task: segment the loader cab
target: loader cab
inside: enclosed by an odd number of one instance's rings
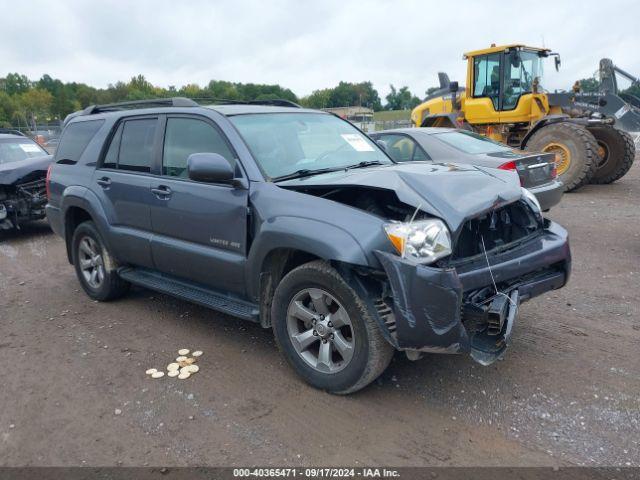
[[[507,123],[530,122],[547,113],[548,105],[545,95],[540,95],[543,72],[543,59],[549,55],[549,50],[518,46],[508,46],[506,47],[494,47],[465,54],[468,63],[467,84],[469,86],[465,103],[465,117],[471,124],[486,123]]]

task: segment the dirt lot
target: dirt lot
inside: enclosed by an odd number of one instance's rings
[[[638,164],[622,181],[610,186],[590,186],[566,197],[550,216],[570,230],[575,267],[569,287],[523,305],[507,358],[488,368],[477,366],[468,357],[431,355],[415,363],[398,356],[381,379],[361,393],[344,398],[315,391],[298,380],[277,353],[270,331],[153,292],[137,289],[123,300],[105,304],[94,303],[81,292],[60,240],[43,223],[16,234],[0,233],[0,360],[4,368],[0,378],[0,465],[368,465],[640,465],[640,168]],[[202,349],[201,372],[187,380],[146,378],[144,371],[151,366],[164,367],[180,347]]]

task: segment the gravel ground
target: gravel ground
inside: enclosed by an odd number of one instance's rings
[[[63,242],[42,223],[14,233],[0,232],[0,361],[2,365],[0,401],[0,466],[37,465],[355,465],[640,465],[640,164],[613,186],[589,186],[567,196],[549,216],[569,229],[575,268],[569,286],[523,305],[506,360],[481,368],[467,357],[430,355],[415,363],[398,355],[383,376],[366,390],[348,397],[337,397],[314,390],[299,381],[278,354],[270,331],[154,292],[136,289],[124,299],[110,303],[95,303],[83,294],[66,259]],[[199,373],[187,380],[147,378],[143,372],[150,367],[165,367],[182,347],[203,350]]]

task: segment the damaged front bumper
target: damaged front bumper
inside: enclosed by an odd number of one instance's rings
[[[490,270],[485,256],[478,256],[445,268],[417,265],[393,254],[380,251],[374,251],[387,275],[392,298],[393,319],[386,318],[382,323],[387,338],[397,349],[406,351],[410,358],[418,356],[418,352],[457,353],[469,353],[481,364],[488,365],[502,356],[509,342],[519,304],[548,291],[560,288],[567,283],[570,273],[571,259],[567,233],[562,227],[550,221],[539,234],[515,247],[498,253],[489,252]],[[494,279],[499,293],[494,288]]]
[[[7,230],[13,228],[20,228],[20,224],[30,221],[41,219],[45,217],[45,206],[47,202],[44,179],[40,179],[33,181],[24,183],[14,186],[8,187],[0,186],[0,230]]]

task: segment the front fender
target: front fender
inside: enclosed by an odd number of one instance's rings
[[[248,287],[250,296],[254,298],[258,296],[261,269],[267,256],[276,249],[291,249],[305,252],[328,261],[332,260],[355,265],[369,266],[371,263],[358,241],[350,232],[329,223],[309,218],[289,216],[280,216],[263,223],[259,234],[254,241],[248,254],[246,277],[249,283]]]

